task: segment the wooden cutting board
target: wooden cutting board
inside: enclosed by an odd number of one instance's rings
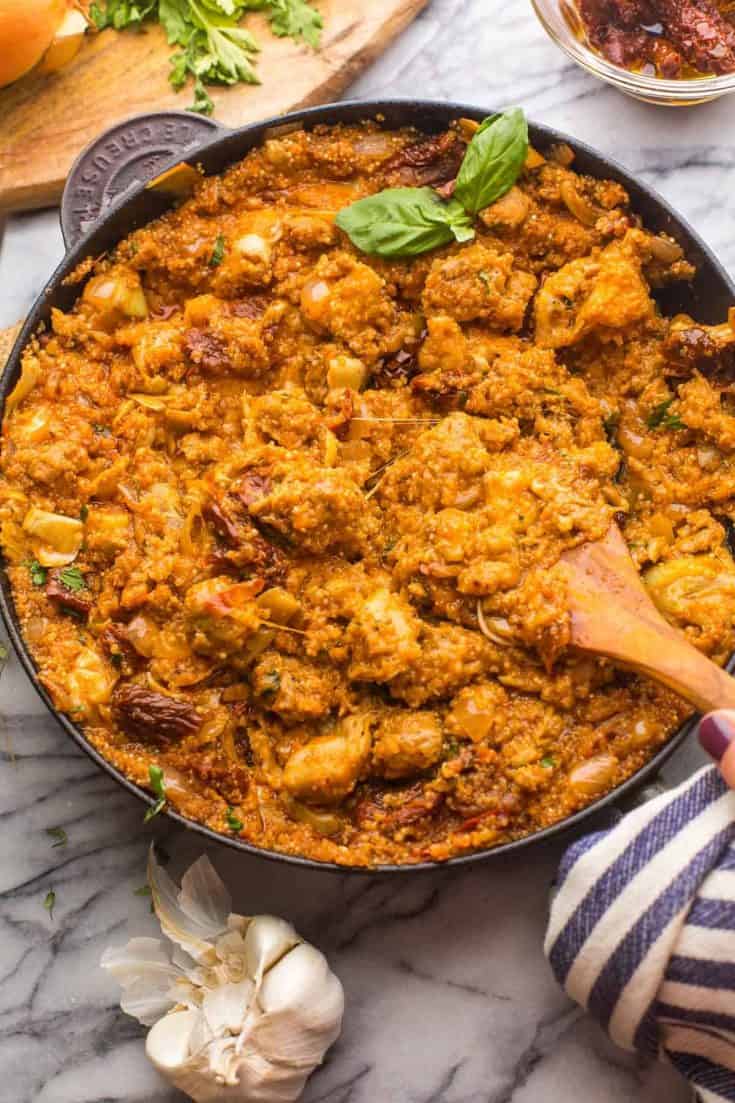
[[[78,56],[60,72],[46,77],[32,74],[0,91],[0,210],[37,208],[57,202],[70,166],[81,149],[106,128],[134,114],[163,109],[185,109],[192,99],[190,87],[175,94],[168,82],[170,50],[161,27],[152,24],[141,33],[107,31],[88,36]],[[209,89],[215,104],[214,118],[232,128],[300,107],[332,100],[397,36],[428,2],[419,0],[317,0],[325,22],[320,51],[290,40],[273,38],[262,16],[254,15],[246,21],[262,47],[256,64],[263,84]]]

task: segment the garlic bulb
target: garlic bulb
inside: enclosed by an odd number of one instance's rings
[[[339,1034],[344,1006],[343,988],[321,952],[302,940],[287,921],[267,914],[250,918],[231,913],[230,896],[206,855],[197,860],[183,876],[180,890],[159,865],[151,848],[148,871],[154,909],[166,939],[134,938],[123,948],[105,950],[101,963],[122,984],[121,1009],[152,1028],[147,1035],[146,1053],[159,1072],[197,1103],[289,1103],[299,1097],[307,1079]]]

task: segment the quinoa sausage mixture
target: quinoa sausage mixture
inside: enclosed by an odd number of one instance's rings
[[[461,120],[440,137],[362,126],[298,130],[269,140],[222,176],[202,179],[191,198],[77,275],[84,288],[69,313],[59,311],[24,351],[22,375],[6,406],[0,488],[0,537],[22,630],[50,695],[112,764],[190,818],[269,849],[350,865],[439,860],[525,836],[578,811],[632,774],[666,741],[690,710],[671,691],[571,649],[561,553],[619,524],[653,599],[669,621],[719,663],[735,648],[735,571],[726,540],[735,510],[734,329],[661,316],[651,290],[694,274],[676,243],[645,231],[620,184],[575,174],[570,149],[531,150],[516,184],[477,216],[475,237],[404,260],[377,259],[358,251],[334,222],[338,210],[384,187],[419,186],[450,192],[474,125]]]

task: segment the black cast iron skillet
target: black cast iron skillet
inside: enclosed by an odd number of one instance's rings
[[[5,399],[19,377],[21,349],[55,306],[67,311],[79,295],[80,285],[64,286],[63,281],[83,259],[105,253],[133,230],[163,213],[173,202],[158,190],[145,187],[145,183],[181,160],[202,165],[207,174],[219,173],[280,128],[293,123],[307,127],[377,118],[387,127],[413,126],[428,133],[442,131],[458,116],[482,120],[494,109],[431,101],[393,100],[344,103],[302,110],[233,131],[181,111],[138,116],[107,131],[81,155],[70,172],[62,201],[61,222],[67,253],[30,312],[16,342],[0,382],[0,417],[4,414]],[[703,323],[720,323],[735,300],[735,285],[696,233],[655,192],[629,176],[623,168],[588,147],[545,126],[530,125],[531,142],[542,152],[554,143],[566,142],[575,150],[575,169],[620,182],[629,192],[633,208],[652,231],[668,233],[678,241],[698,271],[692,285],[674,286],[658,296],[665,313],[687,312]],[[274,852],[217,832],[169,811],[170,818],[210,839],[251,854],[311,868],[373,873],[406,872],[461,865],[518,850],[577,826],[604,807],[627,797],[651,779],[692,730],[694,717],[684,724],[642,769],[606,796],[557,824],[518,840],[439,863],[362,867],[347,867]],[[59,712],[39,680],[37,669],[22,637],[7,576],[3,570],[0,579],[0,608],[9,634],[22,663],[41,698],[71,738],[118,783],[150,805],[152,798],[104,759],[66,715]]]

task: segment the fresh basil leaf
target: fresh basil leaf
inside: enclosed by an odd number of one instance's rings
[[[500,115],[490,117],[483,122],[469,144],[458,175],[454,195],[468,213],[475,214],[487,207],[510,189],[518,178],[525,163],[528,150],[528,127],[522,108],[513,108]]]
[[[431,188],[394,188],[384,190],[356,202],[338,213],[336,223],[362,252],[387,258],[412,257],[456,240],[461,242],[469,240],[475,235],[471,221],[460,204],[454,199],[448,203],[442,202]]]

